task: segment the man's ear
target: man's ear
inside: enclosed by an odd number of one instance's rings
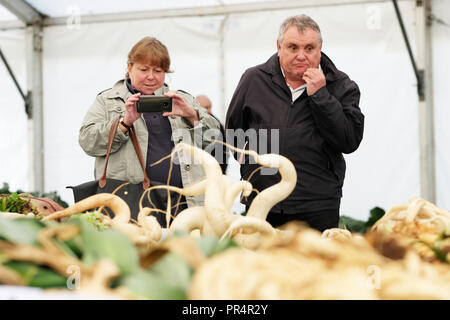
[[[279,56],[281,48],[281,45],[277,39],[277,43],[276,41],[277,45],[277,49],[278,55]]]

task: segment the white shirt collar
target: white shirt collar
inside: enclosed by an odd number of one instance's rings
[[[292,101],[294,101],[303,93],[306,88],[306,83],[302,85],[295,89],[292,88],[286,80],[285,81],[286,83],[291,92],[292,96]],[[285,80],[285,74],[280,64],[280,68],[282,72],[284,78]],[[320,64],[319,65],[319,70],[322,70]]]

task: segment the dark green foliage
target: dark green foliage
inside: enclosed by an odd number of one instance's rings
[[[15,192],[16,193],[6,194],[0,194],[0,212],[9,212],[22,213],[29,212],[32,210],[29,203],[29,200],[25,199],[23,199]]]
[[[365,226],[366,222],[361,220],[356,219],[346,216],[341,216],[339,220],[339,228],[345,229],[353,233],[360,233],[364,234],[366,232],[366,228]]]
[[[62,287],[66,287],[67,278],[44,266],[39,266],[35,264],[26,262],[18,261],[4,262],[4,266],[13,270],[20,274],[26,285],[32,287],[37,287],[45,289],[48,288]]]
[[[376,207],[371,210],[370,211],[370,216],[367,222],[366,223],[366,227],[371,227],[385,214],[385,210],[379,207]]]
[[[19,194],[24,193],[28,193],[34,196],[34,197],[43,198],[49,198],[51,199],[62,206],[62,207],[66,208],[69,206],[68,203],[61,199],[59,195],[58,195],[56,191],[53,191],[45,193],[33,192],[29,192],[21,190],[20,189],[12,193],[9,189],[9,184],[4,182],[3,183],[3,187],[0,188],[0,194],[8,194],[15,193]]]
[[[385,214],[385,210],[379,207],[376,207],[372,209],[371,208],[369,217],[367,221],[360,220],[356,219],[346,216],[341,216],[339,222],[339,228],[346,229],[353,233],[359,233],[364,234]]]

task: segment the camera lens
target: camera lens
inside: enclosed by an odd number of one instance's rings
[[[164,107],[167,107],[168,105],[167,101],[166,103],[165,101],[163,104]]]

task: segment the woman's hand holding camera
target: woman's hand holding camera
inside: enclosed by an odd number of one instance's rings
[[[141,114],[137,112],[136,103],[139,99],[141,93],[137,93],[128,98],[128,99],[125,104],[125,108],[126,112],[123,121],[124,124],[129,127],[134,124],[134,123],[141,115]],[[128,129],[127,127],[121,126],[122,131],[125,133]]]
[[[199,120],[197,111],[193,107],[187,103],[181,95],[179,95],[172,91],[168,91],[165,95],[172,98],[172,112],[165,112],[161,115],[166,116],[180,116],[186,118],[194,127]]]

